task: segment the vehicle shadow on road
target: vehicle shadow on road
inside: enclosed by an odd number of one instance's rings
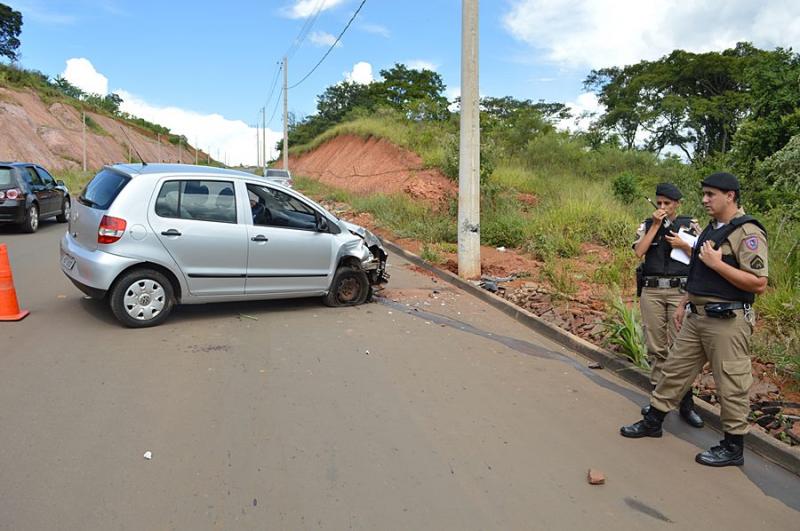
[[[23,232],[19,226],[12,224],[0,224],[0,236],[21,237],[31,237],[41,233],[51,233],[59,230],[66,231],[67,224],[58,222],[54,220],[41,220],[37,232],[33,234]]]
[[[184,322],[192,322],[234,318],[256,322],[274,312],[287,313],[319,309],[320,311],[331,310],[323,305],[320,297],[311,297],[293,299],[252,301],[187,305],[180,305],[176,307],[164,324],[178,324]],[[81,299],[81,305],[84,310],[95,319],[111,326],[124,327],[114,317],[109,308],[107,301],[88,298]]]

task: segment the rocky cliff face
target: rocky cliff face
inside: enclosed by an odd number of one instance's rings
[[[60,102],[46,103],[33,91],[17,90],[0,87],[0,160],[34,162],[52,170],[78,169],[82,168],[83,150],[82,120],[80,111],[69,105]],[[135,148],[147,162],[159,161],[193,163],[195,159],[195,149],[188,146],[179,147],[162,138],[159,144],[156,134],[134,127],[104,115],[87,112],[87,124],[91,120],[94,124],[86,129],[87,168],[94,171],[106,164],[133,161],[138,161],[135,151],[129,148],[129,138]],[[205,162],[207,154],[199,152],[199,159]]]

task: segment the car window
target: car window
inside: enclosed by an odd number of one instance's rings
[[[290,173],[286,170],[282,170],[268,169],[267,172],[267,176],[269,177],[273,177],[288,178]]]
[[[28,183],[32,185],[39,186],[44,185],[38,173],[31,167],[25,167],[23,173],[25,179]]]
[[[234,186],[232,182],[224,181],[186,180],[179,181],[166,181],[162,186],[156,199],[155,210],[156,214],[162,217],[233,223],[237,222]]]
[[[82,192],[78,200],[83,204],[92,208],[103,210],[108,209],[121,191],[127,184],[130,180],[130,177],[108,169],[104,169],[96,175],[87,185]]]
[[[0,168],[0,187],[6,187],[15,185],[12,173],[12,168]]]
[[[317,224],[317,217],[315,211],[303,202],[288,194],[268,187],[249,184],[247,187],[253,221],[255,225],[271,226],[297,229],[316,230]]]
[[[41,168],[35,168],[35,170],[39,175],[44,184],[50,186],[55,186],[56,183],[55,180],[48,172]]]

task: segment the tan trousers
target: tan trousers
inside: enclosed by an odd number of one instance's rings
[[[651,396],[651,405],[661,411],[670,411],[677,408],[681,399],[691,386],[706,361],[710,362],[720,401],[722,427],[725,432],[736,435],[745,434],[750,430],[747,418],[750,411],[749,390],[752,383],[751,364],[749,353],[749,342],[753,327],[745,320],[742,310],[735,310],[736,317],[731,319],[720,319],[694,314],[687,314],[686,318],[666,361],[661,366],[662,374]]]
[[[653,386],[657,385],[662,373],[662,366],[668,355],[669,349],[677,336],[677,332],[672,318],[683,296],[678,287],[665,289],[653,288],[643,288],[640,300],[640,307],[645,338],[651,370],[650,381]]]

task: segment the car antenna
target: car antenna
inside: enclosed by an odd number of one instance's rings
[[[130,138],[124,128],[120,124],[120,127],[123,133],[136,154],[140,159],[142,163],[143,166],[146,166],[147,164],[139,153],[135,146],[132,142]]]

